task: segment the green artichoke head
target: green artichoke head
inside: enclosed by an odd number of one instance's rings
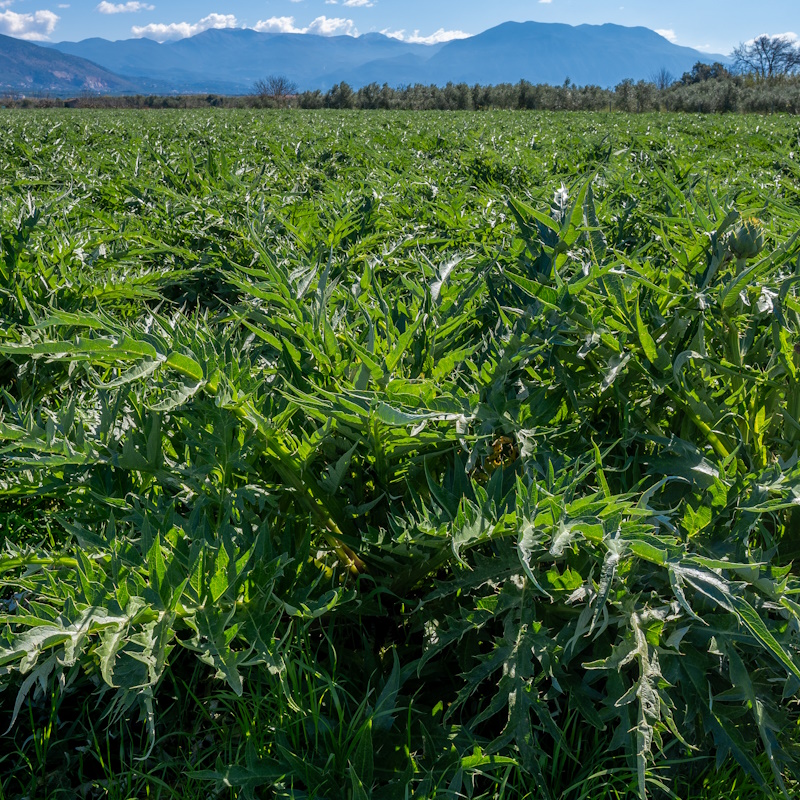
[[[764,247],[764,234],[762,224],[758,218],[750,217],[742,220],[729,237],[728,248],[737,260],[746,260],[756,257]]]

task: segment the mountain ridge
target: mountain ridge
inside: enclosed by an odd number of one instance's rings
[[[504,23],[488,30],[477,37],[454,41],[432,58],[429,67],[451,82],[488,83],[516,82],[522,78],[537,83],[561,84],[568,78],[575,84],[611,87],[626,79],[647,79],[663,68],[678,77],[698,61],[727,60],[724,56],[703,54],[699,51],[674,44],[653,30],[643,27],[629,27],[613,24],[572,26],[561,23],[541,23],[529,21],[521,23]],[[501,61],[492,58],[503,51],[507,57]],[[536,75],[535,81],[528,78],[531,73]],[[484,78],[477,82],[478,73]]]
[[[424,60],[437,52],[440,46],[414,45],[378,33],[358,37],[258,32],[250,29],[213,29],[180,40],[158,44],[150,40],[130,39],[113,42],[97,39],[51,44],[52,49],[93,60],[118,74],[159,81],[171,79],[177,91],[217,91],[239,93],[250,91],[255,81],[269,74],[285,74],[302,89],[326,89],[340,80],[340,74],[353,72],[363,63],[412,53]],[[213,64],[213,72],[209,71],[209,64]]]
[[[29,42],[0,34],[0,92],[52,92],[58,94],[71,94],[84,92],[118,94],[137,90],[137,85],[133,82],[83,58],[56,52]]]
[[[247,29],[211,29],[180,40],[160,43],[144,38],[111,41],[94,37],[75,42],[48,43],[40,46],[25,42],[25,46],[46,53],[80,59],[105,73],[98,85],[113,86],[109,75],[116,78],[120,88],[108,88],[109,93],[127,92],[244,94],[252,91],[255,81],[270,74],[283,74],[302,90],[326,90],[343,81],[356,88],[372,83],[391,85],[465,83],[494,84],[519,82],[562,84],[568,77],[573,84],[612,87],[625,79],[647,79],[663,69],[678,77],[698,62],[727,61],[726,57],[675,45],[651,29],[611,24],[570,26],[562,23],[518,22],[509,21],[470,37],[432,45],[405,42],[376,32],[356,37],[264,32]],[[47,89],[55,91],[52,79]]]

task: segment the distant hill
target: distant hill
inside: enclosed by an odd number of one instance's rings
[[[85,59],[65,54],[18,39],[0,34],[0,93],[48,92],[59,96],[77,94],[85,92],[115,94],[136,91],[138,87],[134,82],[114,74],[107,69]]]
[[[530,22],[508,22],[469,38],[436,45],[410,44],[375,32],[358,37],[299,34],[261,33],[248,29],[212,29],[179,41],[159,43],[144,38],[112,42],[97,38],[41,46],[0,36],[0,90],[73,92],[96,91],[107,93],[142,92],[160,93],[185,92],[248,93],[256,81],[271,74],[285,75],[302,89],[326,89],[344,80],[356,88],[373,82],[388,85],[465,83],[495,84],[522,80],[560,85],[568,78],[575,84],[612,87],[625,79],[648,79],[663,68],[678,77],[697,62],[728,61],[726,57],[677,46],[648,28],[613,25],[571,25]]]
[[[326,89],[341,79],[341,74],[350,74],[366,63],[403,57],[413,57],[415,66],[423,64],[442,47],[406,43],[380,34],[367,34],[359,37],[343,36],[326,37],[306,34],[261,33],[247,29],[212,29],[188,38],[160,44],[147,39],[136,39],[113,42],[97,38],[51,45],[56,50],[92,60],[112,71],[139,81],[169,82],[176,91],[209,92],[249,92],[256,80],[271,74],[285,74],[302,89]]]
[[[648,28],[619,26],[614,24],[572,26],[563,24],[528,22],[508,22],[469,38],[450,42],[424,62],[415,62],[411,59],[372,62],[343,75],[342,79],[357,86],[372,82],[395,84],[464,82],[470,84],[515,83],[522,79],[535,83],[562,84],[568,77],[574,84],[613,87],[625,79],[649,79],[663,67],[678,78],[697,62],[730,61],[726,56],[706,54],[691,48],[678,46]]]
[[[503,24],[467,40],[451,42],[428,66],[444,79],[474,82],[476,74],[482,74],[486,83],[513,81],[535,75],[533,82],[560,84],[567,78],[579,85],[591,84],[612,87],[627,78],[636,80],[650,78],[662,67],[679,77],[697,62],[728,61],[726,56],[705,54],[691,48],[675,45],[659,34],[645,27],[626,27],[612,24],[575,26],[527,22]],[[496,59],[500,52],[505,54],[504,58]]]
[[[663,67],[678,77],[699,61],[728,60],[723,56],[711,56],[689,48],[677,46],[648,28],[613,25],[572,25],[530,22],[508,22],[469,38],[432,46],[406,43],[374,32],[357,38],[346,36],[326,37],[304,34],[260,33],[245,29],[209,30],[187,39],[161,44],[145,39],[110,42],[99,38],[53,45],[59,51],[90,59],[116,73],[134,78],[170,83],[179,91],[248,92],[256,80],[270,74],[285,74],[302,89],[326,89],[343,79],[356,88],[373,82],[397,85],[419,83],[444,85],[447,81],[488,84],[526,80],[535,83],[561,84],[568,76],[574,83],[613,86],[626,78],[647,79]]]

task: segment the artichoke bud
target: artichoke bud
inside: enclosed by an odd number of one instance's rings
[[[729,238],[728,247],[737,260],[745,260],[756,257],[764,247],[764,240],[763,227],[758,219],[752,217],[743,220],[734,230]]]

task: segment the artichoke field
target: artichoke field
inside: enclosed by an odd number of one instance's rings
[[[800,573],[800,125],[788,118],[591,115],[223,112],[3,112],[0,157],[0,698],[6,747],[0,763],[4,796],[77,788],[100,797],[125,769],[167,796],[175,775],[219,796],[338,798],[577,797],[601,764],[634,796],[664,796],[726,762],[763,790],[790,795],[799,771]]]

